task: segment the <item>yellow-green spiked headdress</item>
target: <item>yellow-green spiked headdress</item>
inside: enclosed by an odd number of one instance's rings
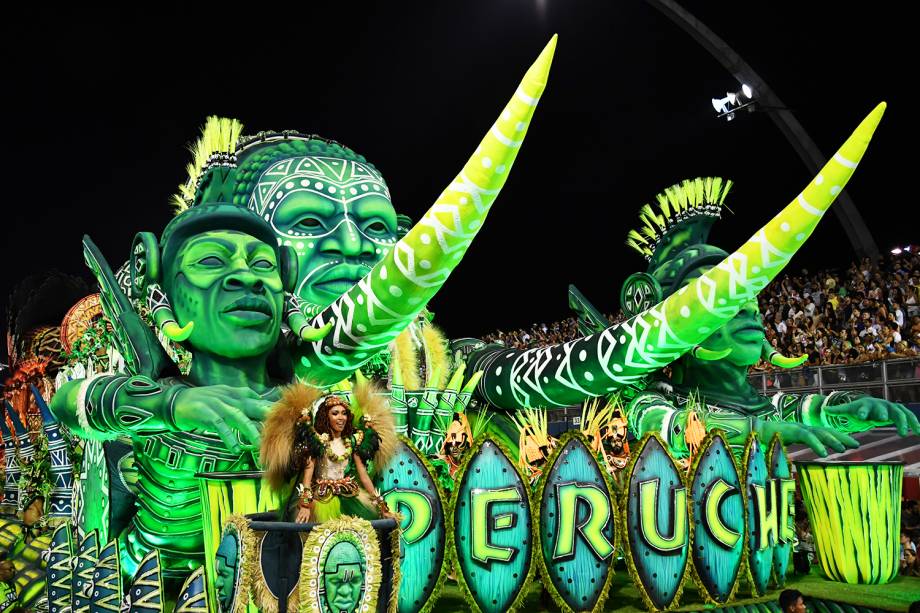
[[[706,265],[715,265],[727,256],[727,252],[706,243],[713,223],[720,218],[725,199],[733,183],[716,176],[685,180],[667,188],[657,195],[654,204],[645,204],[639,211],[640,226],[628,232],[626,244],[640,253],[649,261],[647,271],[629,276],[621,291],[621,306],[628,315],[633,315],[655,304],[678,289],[689,272]]]

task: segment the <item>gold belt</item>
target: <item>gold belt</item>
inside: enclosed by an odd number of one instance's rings
[[[345,478],[332,480],[326,479],[317,479],[314,486],[314,493],[315,499],[322,502],[326,502],[334,496],[353,497],[357,496],[360,490],[359,486],[352,477],[343,477]]]

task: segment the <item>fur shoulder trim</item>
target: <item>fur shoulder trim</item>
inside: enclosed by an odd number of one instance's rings
[[[265,477],[273,489],[280,489],[290,477],[290,473],[296,463],[294,453],[296,434],[296,427],[304,409],[310,409],[315,401],[323,395],[322,391],[314,387],[302,384],[294,384],[284,388],[281,399],[273,406],[269,415],[265,422],[261,439],[260,460],[265,471]]]

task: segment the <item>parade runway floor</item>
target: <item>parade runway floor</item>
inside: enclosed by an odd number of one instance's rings
[[[815,568],[811,575],[790,577],[786,587],[800,590],[807,597],[876,610],[893,611],[906,611],[911,602],[920,600],[920,578],[899,577],[892,583],[885,585],[850,585],[829,581],[821,577]],[[631,582],[625,570],[617,570],[604,611],[646,611],[639,592]],[[433,610],[439,612],[464,612],[469,610],[456,583],[448,580],[440,598]],[[556,612],[560,610],[543,591],[538,582],[531,589],[521,610],[530,613]],[[687,586],[684,591],[678,611],[696,611],[715,608],[705,604],[694,588]],[[738,598],[729,606],[737,607],[745,605],[775,604],[781,589],[776,589],[759,598],[744,598],[746,584],[741,587]],[[810,606],[809,611],[822,610],[822,607]],[[747,611],[753,611],[760,607],[748,607]]]

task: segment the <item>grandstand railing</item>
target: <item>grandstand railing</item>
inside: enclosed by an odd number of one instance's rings
[[[853,390],[907,405],[920,417],[920,357],[869,362],[852,365],[835,365],[807,366],[786,370],[752,371],[748,377],[751,384],[768,397],[780,392],[799,393],[818,393],[825,394],[835,390]],[[549,409],[548,414],[548,429],[551,435],[559,436],[563,431],[580,426],[581,406]]]
[[[920,357],[909,358],[885,360],[849,365],[832,365],[810,366],[787,370],[755,371],[748,375],[750,383],[769,397],[779,392],[804,393],[825,393],[844,389],[863,392],[873,396],[904,404],[920,404]]]

